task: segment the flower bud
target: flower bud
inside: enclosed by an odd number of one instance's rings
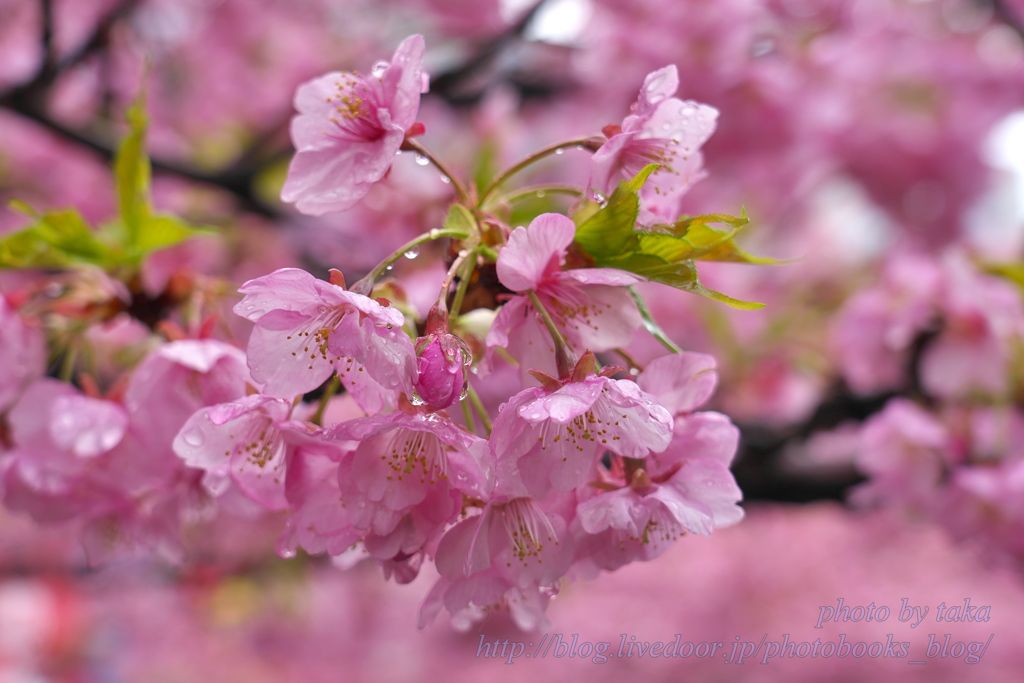
[[[418,375],[415,385],[415,393],[411,400],[416,405],[427,405],[435,409],[443,409],[462,399],[467,391],[467,383],[466,368],[472,363],[472,355],[464,341],[451,333],[441,333],[419,338],[415,346],[418,358]]]

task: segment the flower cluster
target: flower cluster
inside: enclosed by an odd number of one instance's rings
[[[203,321],[159,321],[160,341],[144,330],[120,347],[135,348],[142,358],[127,375],[75,374],[76,356],[67,355],[59,379],[44,376],[44,335],[16,307],[0,299],[4,357],[21,359],[0,376],[0,404],[11,427],[2,462],[4,502],[40,521],[77,520],[94,561],[131,547],[149,547],[178,562],[187,554],[182,525],[224,514],[284,518],[276,549],[280,555],[328,553],[342,564],[368,558],[401,584],[416,578],[425,563],[435,564],[439,577],[421,609],[422,625],[444,609],[466,622],[494,608],[507,608],[521,628],[541,628],[547,603],[565,577],[588,576],[661,555],[676,539],[738,522],[741,493],[728,468],[737,450],[738,431],[725,415],[700,409],[717,384],[716,362],[707,354],[681,351],[660,332],[633,286],[652,280],[751,306],[699,287],[695,259],[718,256],[703,243],[735,250],[731,232],[713,230],[705,220],[743,222],[720,214],[694,222],[681,214],[680,198],[702,174],[699,148],[714,130],[716,110],[672,97],[679,86],[674,66],[649,74],[629,117],[600,136],[551,145],[480,186],[465,184],[417,140],[426,127],[416,120],[428,79],[423,66],[424,40],[414,35],[367,75],[334,72],[298,87],[292,135],[296,150],[281,197],[307,214],[346,210],[362,200],[404,149],[437,166],[456,194],[443,226],[412,239],[350,287],[337,269],[325,281],[302,269],[283,267],[243,283],[232,324],[213,315]],[[96,270],[53,300],[26,294],[24,310],[42,306],[55,339],[75,320],[102,319],[142,294]],[[549,154],[576,147],[593,151],[587,182],[556,189],[575,201],[513,216],[514,204],[546,194],[545,186],[505,191],[509,178]],[[438,259],[447,269],[430,312],[422,316],[401,278],[380,281],[403,255],[413,255],[447,239]],[[121,178],[126,225],[152,231],[151,217],[142,174]],[[139,277],[159,291],[179,287],[195,299],[209,294],[198,281],[178,282],[166,254]],[[639,364],[625,349],[644,326],[675,353]],[[249,326],[246,350],[216,338],[216,324]],[[613,252],[599,246],[606,237],[620,244]],[[118,164],[124,174],[146,161]],[[474,311],[462,310],[470,300],[486,302]],[[629,368],[607,362],[614,352]]]
[[[1021,379],[1014,371],[1024,351],[1024,303],[1014,283],[983,272],[961,252],[947,252],[941,259],[904,255],[889,261],[879,284],[853,296],[834,325],[834,338],[846,380],[856,391],[898,393],[860,427],[856,447],[856,466],[869,480],[852,492],[852,499],[861,505],[888,504],[940,523],[959,539],[980,543],[990,555],[1002,561],[1024,562],[1024,548],[1020,540],[1024,525],[1024,512],[1018,502],[1024,468],[1024,416],[1019,405]]]

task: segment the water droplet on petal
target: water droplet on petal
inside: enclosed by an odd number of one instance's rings
[[[390,271],[393,270],[393,265],[389,265],[386,267],[386,271]]]
[[[440,179],[443,183],[447,184],[451,184],[451,179],[446,175],[442,174],[441,176],[440,174]]]
[[[412,260],[418,257],[419,253],[419,248],[414,248],[409,250],[404,253],[404,257],[408,259]]]
[[[382,78],[384,74],[389,66],[389,63],[386,61],[377,61],[373,66],[371,70],[372,75],[377,78]]]
[[[535,193],[538,198],[543,198],[546,196],[546,192],[542,191],[539,191]]]
[[[425,156],[417,153],[414,157],[416,163],[421,166],[425,166],[430,163],[429,159]]]
[[[461,392],[458,401],[462,401],[466,399],[469,393],[469,389],[467,385],[466,387],[463,388]]]
[[[560,155],[564,154],[565,149],[558,149],[554,151],[556,155]]]
[[[205,441],[205,436],[201,430],[197,428],[193,428],[182,435],[184,442],[190,446],[195,447],[201,447]]]
[[[540,586],[539,591],[542,595],[550,599],[554,598],[559,594],[560,588],[557,583],[550,586]]]
[[[426,404],[424,400],[417,392],[413,392],[409,399],[412,404],[417,406]]]
[[[279,552],[279,556],[284,559],[293,559],[296,555],[296,551],[293,549],[284,549]]]

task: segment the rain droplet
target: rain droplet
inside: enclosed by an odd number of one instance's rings
[[[425,400],[417,393],[413,392],[409,399],[412,404],[417,406],[425,404]]]
[[[544,191],[539,191],[535,193],[538,198],[543,198],[546,196],[546,192]]]
[[[382,78],[389,65],[389,63],[385,61],[377,61],[373,66],[371,70],[372,75],[377,78]]]
[[[390,271],[393,270],[393,265],[389,265],[386,267],[386,271]]]
[[[554,584],[550,586],[542,586],[539,588],[539,592],[546,597],[553,599],[559,594],[560,588],[558,584]]]
[[[441,176],[440,174],[440,179],[443,183],[447,184],[451,184],[451,179],[446,175],[442,174]]]
[[[284,559],[293,559],[296,555],[296,551],[293,549],[286,549],[279,551],[279,556]]]
[[[639,369],[634,367],[635,368],[630,368],[629,373],[631,376],[635,377],[639,375],[640,374],[640,370]]]
[[[414,247],[404,253],[404,257],[411,260],[416,259],[419,255],[419,249]]]
[[[183,434],[182,437],[186,444],[193,447],[198,447],[202,446],[205,440],[205,437],[201,430],[194,428],[193,429]]]
[[[429,159],[425,156],[417,153],[414,157],[416,163],[421,166],[425,166],[430,163]]]
[[[555,150],[555,154],[558,155],[563,155],[565,150],[560,148],[560,149]]]
[[[462,401],[466,399],[469,393],[469,390],[468,385],[463,388],[461,392],[458,401]]]

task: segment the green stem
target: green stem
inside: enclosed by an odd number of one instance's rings
[[[631,369],[635,369],[639,371],[643,371],[643,366],[639,363],[627,352],[623,349],[617,348],[614,350],[616,354],[623,358]]]
[[[578,197],[584,195],[584,190],[578,187],[569,185],[547,184],[524,187],[504,195],[504,200],[509,203],[513,203],[533,196],[542,197],[548,194],[558,194]]]
[[[322,426],[322,421],[327,405],[332,397],[337,393],[341,385],[337,375],[332,375],[329,383],[321,396],[316,411],[309,421],[318,426]]]
[[[479,396],[473,387],[469,384],[468,391],[468,397],[473,406],[476,411],[487,434],[489,436],[492,430],[492,423],[488,414]]]
[[[560,378],[564,380],[571,376],[576,360],[567,342],[534,290],[527,290],[526,294],[543,321],[549,332],[555,345],[556,365]]]
[[[476,434],[476,426],[473,417],[473,412],[471,408],[470,403],[466,401],[462,401],[461,404],[462,410],[467,429],[472,433]]]
[[[465,232],[458,230],[447,230],[435,228],[416,237],[400,247],[382,261],[367,275],[351,287],[350,291],[365,295],[369,295],[373,288],[375,281],[393,264],[400,259],[408,252],[428,242],[446,237],[465,238]]]
[[[79,352],[76,340],[69,340],[63,356],[58,378],[62,381],[69,383],[72,381],[73,375]]]
[[[642,297],[634,286],[629,286],[628,290],[634,301],[642,318],[642,323],[645,329],[659,342],[672,353],[681,353],[684,351],[673,342],[656,322]]]
[[[442,173],[443,177],[448,179],[451,183],[461,203],[468,207],[473,205],[472,199],[466,188],[438,157],[437,157],[428,149],[413,139],[407,137],[400,148],[405,151],[411,151],[427,159]]]
[[[476,251],[472,251],[472,258],[467,258],[463,265],[464,272],[460,274],[460,278],[450,312],[450,316],[454,318],[460,314],[462,305],[476,264]]]
[[[490,196],[504,182],[517,173],[537,162],[564,149],[584,147],[592,138],[577,138],[552,145],[542,149],[528,156],[496,177],[482,192],[477,206],[483,207]]]

